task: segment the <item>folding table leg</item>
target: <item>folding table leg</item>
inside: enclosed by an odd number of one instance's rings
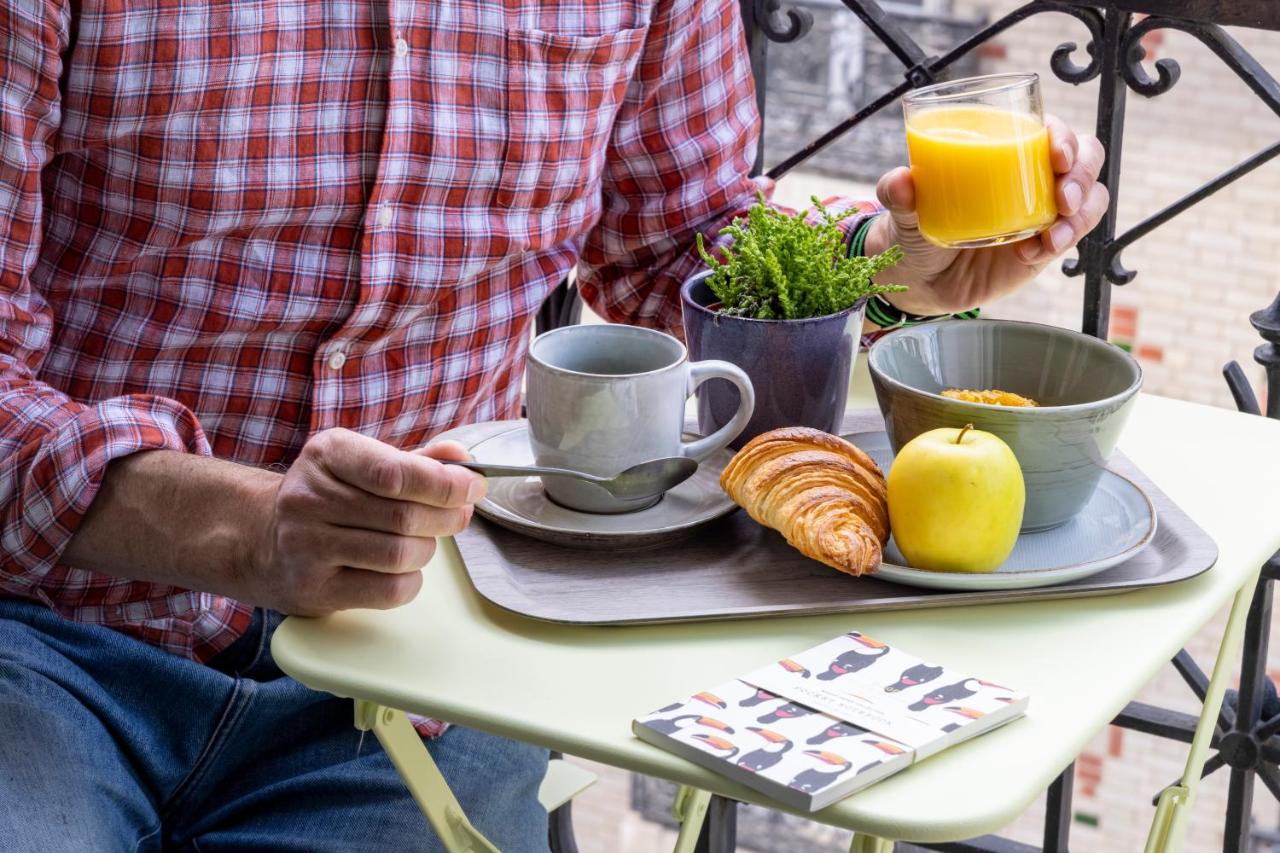
[[[1180,849],[1187,814],[1193,801],[1218,719],[1223,697],[1240,649],[1257,578],[1256,574],[1250,576],[1236,593],[1196,728],[1181,783],[1165,789],[1160,795],[1145,849],[1147,853],[1175,853]]]
[[[362,731],[373,731],[415,800],[449,853],[499,853],[496,847],[472,826],[416,731],[403,713],[371,702],[355,700],[355,726]]]
[[[674,816],[681,825],[673,853],[693,853],[701,832],[712,795],[707,791],[683,785],[678,788],[673,808]]]
[[[711,795],[701,832],[694,847],[694,853],[734,853],[737,848],[737,802],[717,795]]]

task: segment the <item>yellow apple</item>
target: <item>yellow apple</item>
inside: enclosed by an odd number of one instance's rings
[[[998,436],[966,426],[962,429],[940,428],[921,434],[903,446],[892,463],[887,482],[890,523],[898,548],[912,567],[937,571],[981,573],[994,571],[1011,553],[1021,527],[1025,500],[1025,486],[1019,463],[1010,448]]]

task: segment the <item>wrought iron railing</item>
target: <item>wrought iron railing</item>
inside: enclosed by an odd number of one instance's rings
[[[1170,90],[1179,82],[1182,70],[1174,58],[1161,58],[1148,72],[1143,37],[1158,30],[1178,30],[1200,41],[1255,94],[1262,107],[1280,115],[1280,84],[1224,27],[1229,25],[1280,31],[1280,0],[1030,0],[938,53],[930,53],[911,37],[888,3],[870,0],[841,0],[903,67],[900,82],[867,98],[856,110],[766,172],[779,178],[893,104],[908,90],[941,79],[993,38],[1035,16],[1054,12],[1077,19],[1081,41],[1065,41],[1052,51],[1049,64],[1056,77],[1075,85],[1097,80],[1096,133],[1109,154],[1100,179],[1111,191],[1111,205],[1104,219],[1063,266],[1067,275],[1083,277],[1082,330],[1103,338],[1108,334],[1111,288],[1128,284],[1137,274],[1122,263],[1124,250],[1198,203],[1280,155],[1280,139],[1126,229],[1119,230],[1117,218],[1126,102],[1130,92],[1152,99]],[[1231,769],[1230,797],[1226,817],[1224,850],[1251,850],[1251,805],[1255,777],[1280,800],[1280,714],[1265,719],[1263,709],[1269,683],[1265,670],[1271,616],[1271,585],[1280,575],[1279,554],[1262,569],[1247,627],[1240,688],[1222,712],[1206,774],[1224,766]],[[781,0],[739,0],[761,112],[764,117],[769,44],[801,40],[813,26],[813,14],[801,4],[784,6]],[[1267,374],[1267,415],[1280,419],[1280,299],[1253,315],[1251,321],[1266,342],[1253,355]],[[1190,742],[1195,717],[1133,702],[1115,723],[1157,736]],[[1043,850],[1066,851],[1071,818],[1072,766],[1048,790]],[[723,851],[734,849],[735,804],[714,797],[698,850]],[[540,329],[576,321],[578,308],[571,289],[560,288],[539,316]],[[931,847],[951,851],[1025,851],[1036,849],[993,836]],[[1260,407],[1241,369],[1233,363],[1223,370],[1240,410],[1258,414]],[[1185,651],[1172,662],[1192,690],[1203,699],[1208,679]],[[755,165],[763,169],[763,142]]]
[[[777,179],[900,99],[910,89],[934,82],[992,38],[1034,16],[1054,12],[1077,18],[1088,40],[1058,44],[1051,54],[1050,67],[1059,79],[1077,85],[1098,79],[1096,133],[1109,154],[1100,179],[1111,192],[1111,204],[1103,221],[1080,245],[1076,256],[1063,264],[1066,275],[1084,277],[1082,330],[1105,339],[1109,323],[1111,287],[1127,285],[1137,274],[1121,261],[1125,249],[1194,205],[1280,155],[1280,139],[1121,232],[1116,212],[1121,191],[1121,156],[1128,92],[1151,98],[1168,92],[1180,80],[1181,68],[1171,57],[1155,61],[1152,74],[1145,65],[1144,36],[1159,30],[1178,30],[1197,38],[1249,87],[1264,107],[1280,116],[1280,83],[1224,28],[1227,24],[1280,31],[1280,4],[1272,0],[1118,0],[1109,3],[1084,0],[1030,0],[936,56],[925,51],[883,5],[875,0],[841,0],[903,65],[902,79],[766,173]],[[1221,714],[1215,746],[1219,750],[1206,765],[1206,774],[1226,765],[1231,768],[1228,810],[1225,819],[1224,850],[1251,850],[1251,804],[1255,777],[1279,799],[1280,714],[1264,719],[1265,667],[1271,617],[1271,585],[1280,574],[1280,554],[1262,569],[1247,625],[1241,687]],[[755,79],[765,81],[768,43],[801,39],[812,25],[813,15],[801,7],[783,7],[780,0],[741,0]],[[1266,342],[1255,351],[1255,360],[1265,368],[1268,382],[1267,415],[1280,418],[1280,296],[1250,320]],[[1190,742],[1196,718],[1134,702],[1115,723],[1162,737]],[[1071,766],[1049,790],[1042,849],[1066,851],[1071,817]],[[1232,362],[1223,371],[1241,410],[1259,414],[1259,405],[1240,367]],[[1184,650],[1172,663],[1197,695],[1203,698],[1208,679]],[[950,850],[1030,850],[1002,838],[988,837],[934,848]],[[704,850],[727,849],[709,832]],[[763,115],[766,94],[761,87],[757,94]]]
[[[1101,180],[1111,191],[1111,205],[1103,223],[1081,244],[1077,257],[1063,264],[1067,275],[1084,277],[1083,331],[1102,337],[1107,335],[1111,286],[1128,284],[1136,274],[1121,263],[1124,249],[1207,197],[1280,155],[1280,140],[1244,160],[1193,191],[1118,234],[1116,213],[1120,194],[1121,155],[1126,101],[1129,90],[1151,98],[1169,91],[1180,79],[1181,69],[1175,59],[1158,59],[1153,77],[1144,65],[1143,37],[1157,30],[1181,30],[1201,41],[1247,84],[1264,105],[1280,116],[1280,83],[1222,27],[1225,23],[1280,30],[1280,5],[1271,0],[1137,0],[1126,2],[1088,2],[1084,0],[1033,0],[992,22],[940,55],[929,55],[876,0],[842,0],[904,65],[903,79],[766,173],[780,178],[855,127],[896,102],[910,89],[939,80],[950,68],[996,36],[1033,16],[1054,12],[1074,17],[1085,27],[1086,43],[1064,42],[1053,51],[1050,66],[1057,77],[1076,86],[1099,78],[1096,133],[1109,154]],[[812,25],[812,13],[801,7],[782,8],[780,0],[743,0],[742,7],[755,79],[765,81],[768,41],[789,42],[802,37]],[[764,86],[756,93],[762,112],[766,109]]]
[[[769,130],[761,135],[763,155],[756,166],[783,161],[820,134],[902,79],[901,62],[838,0],[792,0],[795,9],[810,13],[814,24],[802,38],[791,44],[771,46],[760,89],[767,107]],[[887,108],[851,128],[838,141],[805,160],[804,170],[872,184],[885,172],[907,161],[907,147],[901,111]],[[949,47],[985,25],[985,16],[965,15],[899,2],[885,7],[906,33],[926,50]],[[950,70],[956,77],[980,74],[981,50],[959,58]]]

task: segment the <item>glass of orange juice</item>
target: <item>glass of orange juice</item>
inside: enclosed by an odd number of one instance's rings
[[[957,248],[974,248],[1021,240],[1043,231],[1057,218],[1048,134],[1043,118],[1038,74],[1028,73],[991,75],[946,82],[914,90],[903,97],[908,148],[921,234],[935,244]]]

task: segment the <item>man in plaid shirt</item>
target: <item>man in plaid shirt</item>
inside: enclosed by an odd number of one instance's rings
[[[349,607],[394,607],[431,590],[420,572],[440,537],[466,526],[484,480],[436,461],[465,453],[429,437],[458,424],[515,416],[532,315],[554,285],[576,265],[583,297],[610,320],[676,328],[678,285],[697,268],[692,236],[715,233],[769,184],[748,174],[760,122],[734,0],[541,0],[351,3],[346,0],[0,0],[0,840],[6,850],[436,849],[438,844],[376,744],[358,749],[348,703],[304,689],[273,667],[267,641],[281,613],[318,615]],[[1061,220],[1040,239],[960,254],[929,247],[915,230],[910,174],[900,169],[882,179],[866,251],[901,243],[908,255],[894,277],[913,287],[893,302],[916,315],[962,311],[1022,285],[1094,226],[1107,206],[1100,145],[1051,124]],[[545,751],[426,720],[429,747],[476,825],[505,850],[544,849],[547,818],[535,802]]]

